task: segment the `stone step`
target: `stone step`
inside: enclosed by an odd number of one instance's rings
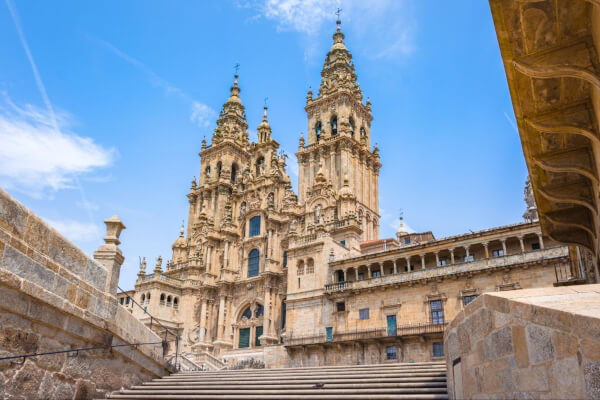
[[[448,395],[443,393],[437,394],[364,394],[348,393],[343,395],[337,394],[300,394],[296,395],[276,394],[260,394],[256,395],[242,394],[220,394],[198,395],[184,395],[160,394],[156,395],[138,394],[119,394],[111,395],[107,398],[116,399],[153,399],[176,400],[182,400],[195,399],[200,400],[204,399],[241,400],[448,400]]]
[[[207,371],[191,371],[181,372],[171,375],[174,376],[184,376],[201,374],[206,376],[217,375],[227,373],[252,374],[263,371],[276,372],[280,372],[284,373],[289,372],[297,373],[305,371],[335,371],[352,369],[353,370],[379,370],[402,369],[407,369],[411,370],[427,368],[446,368],[446,364],[442,362],[437,363],[406,363],[384,364],[365,365],[343,366],[302,367],[296,368],[259,369],[235,370]]]
[[[300,389],[313,388],[316,383],[322,383],[329,389],[356,388],[415,388],[446,387],[446,380],[442,380],[426,382],[419,381],[411,382],[400,382],[396,381],[390,382],[358,382],[353,381],[343,382],[333,380],[329,381],[309,382],[301,384],[287,384],[283,382],[274,383],[269,385],[262,382],[257,382],[252,384],[244,383],[227,383],[226,385],[215,383],[211,384],[193,385],[188,384],[182,385],[177,385],[167,384],[159,385],[155,383],[150,385],[144,384],[132,387],[133,390],[155,390],[159,391],[184,389],[188,390],[205,389],[257,389],[261,388],[294,389]]]
[[[413,370],[405,369],[375,370],[359,370],[323,371],[301,371],[297,373],[289,372],[282,373],[275,371],[270,371],[240,374],[235,372],[206,375],[201,373],[192,375],[177,375],[169,376],[168,379],[180,380],[185,379],[193,379],[201,376],[210,379],[226,376],[231,377],[266,376],[279,376],[283,377],[288,376],[308,376],[323,375],[340,376],[346,374],[354,375],[361,374],[377,375],[378,374],[402,374],[437,373],[443,373],[447,370],[444,368],[431,368],[429,369],[417,369]]]
[[[283,379],[288,380],[294,380],[298,381],[303,380],[318,380],[330,378],[335,378],[358,379],[365,378],[369,379],[369,375],[361,374],[346,374],[342,375],[304,375],[280,377],[276,376],[268,376],[254,377],[250,376],[242,377],[230,377],[224,376],[220,377],[206,378],[201,377],[184,379],[168,379],[160,380],[154,379],[153,382],[173,382],[188,383],[195,382],[199,383],[208,382],[224,382],[247,381],[251,381],[259,379],[273,380],[275,381]],[[406,373],[402,374],[387,374],[371,375],[372,378],[380,377],[395,378],[413,378],[436,377],[441,377],[445,378],[446,374],[442,372],[425,372],[417,374]]]
[[[446,376],[437,376],[435,377],[422,377],[400,378],[380,378],[376,377],[370,378],[337,379],[333,378],[323,379],[312,379],[296,380],[292,379],[286,380],[281,380],[275,379],[269,380],[265,379],[255,380],[238,380],[222,382],[209,381],[205,382],[183,382],[161,381],[146,382],[142,385],[152,386],[171,385],[199,385],[203,386],[208,385],[240,385],[251,384],[254,382],[265,384],[271,382],[274,384],[284,384],[288,385],[295,384],[337,383],[346,384],[361,383],[416,383],[421,382],[425,383],[432,382],[446,382]]]

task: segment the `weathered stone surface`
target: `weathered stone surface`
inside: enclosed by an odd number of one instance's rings
[[[17,371],[15,375],[6,385],[6,391],[11,398],[17,398],[30,399],[34,393],[36,398],[38,395],[38,390],[42,381],[45,371],[37,367],[31,360],[27,360],[20,370]]]
[[[545,366],[534,366],[529,368],[516,368],[512,370],[513,379],[516,389],[520,392],[544,392],[549,390],[549,383],[548,374]]]
[[[100,265],[96,262],[92,260],[90,260],[87,265],[85,276],[85,281],[99,290],[104,290],[104,286],[106,282],[107,272],[104,267]]]
[[[549,370],[552,378],[550,381],[551,388],[553,395],[557,398],[566,398],[578,399],[583,398],[584,391],[584,381],[580,366],[576,357],[571,357],[558,360],[553,362]]]
[[[14,273],[22,278],[30,281],[48,289],[52,289],[54,273],[20,252],[9,246],[5,250],[2,262],[2,267],[9,271]]]
[[[0,227],[17,236],[22,237],[24,233],[28,215],[27,209],[17,202],[4,191],[0,188]]]
[[[553,345],[556,352],[556,358],[559,359],[568,357],[572,357],[576,355],[579,345],[577,337],[560,331],[555,331],[557,332],[553,332],[552,339]]]
[[[552,343],[552,333],[550,329],[534,325],[528,325],[526,328],[526,336],[529,359],[532,364],[536,364],[551,360],[554,355],[554,347]]]
[[[586,362],[584,365],[585,394],[585,397],[589,399],[596,399],[600,398],[600,361],[594,362]]]
[[[49,242],[51,231],[49,227],[40,219],[34,216],[35,215],[30,215],[27,221],[25,232],[24,239],[28,246],[42,253],[46,254],[48,250]]]
[[[525,334],[525,328],[522,326],[511,326],[512,332],[512,337],[514,348],[515,362],[517,367],[522,368],[529,366],[529,353],[527,347],[527,342]]]
[[[485,339],[486,359],[491,360],[510,354],[513,352],[512,336],[511,327],[507,326],[490,334]]]

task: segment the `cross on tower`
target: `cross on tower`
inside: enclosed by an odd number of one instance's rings
[[[267,108],[267,103],[268,97],[265,97],[264,100],[264,107]]]
[[[237,62],[234,66],[236,76],[237,74],[238,76],[239,67],[240,69],[240,64],[238,63]]]
[[[340,16],[342,9],[340,8],[338,8],[335,14],[337,15],[337,22],[339,25],[341,21],[340,20]]]

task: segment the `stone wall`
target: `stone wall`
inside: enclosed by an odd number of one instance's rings
[[[108,232],[102,250],[102,262],[93,260],[6,193],[0,189],[0,357],[87,347],[139,342],[157,342],[161,339],[136,319],[123,307],[117,306],[116,293],[108,292],[118,278],[118,270],[108,268],[106,260],[110,258],[110,239],[118,245],[118,233]],[[166,374],[161,345],[128,347],[46,356],[13,361],[0,361],[0,398],[87,398],[102,397],[107,392]],[[122,257],[117,250],[115,258]]]
[[[583,285],[579,286],[519,290],[507,292],[484,294],[467,306],[447,327],[444,338],[448,369],[449,394],[451,398],[494,399],[514,398],[541,399],[600,399],[600,285]]]

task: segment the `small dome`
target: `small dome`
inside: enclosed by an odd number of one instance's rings
[[[401,219],[400,217],[400,225],[398,229],[396,234],[397,236],[401,236],[409,233],[407,230],[402,217]]]
[[[187,247],[187,243],[183,235],[184,230],[182,226],[180,233],[180,236],[176,239],[172,246],[172,248],[183,248]]]

